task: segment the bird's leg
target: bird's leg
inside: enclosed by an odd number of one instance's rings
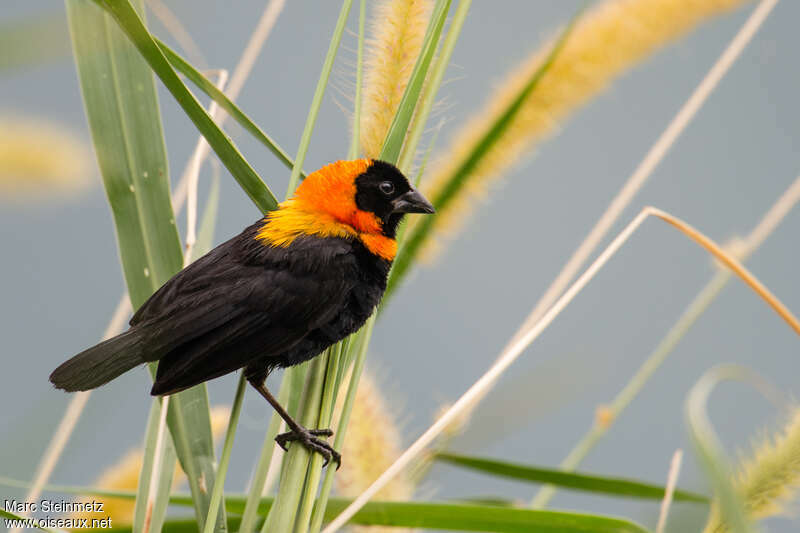
[[[311,451],[319,453],[325,458],[323,466],[327,465],[331,459],[337,464],[337,470],[341,464],[341,456],[331,445],[316,437],[330,437],[334,432],[330,429],[307,429],[292,418],[289,414],[272,395],[265,386],[264,379],[248,378],[250,383],[271,405],[286,423],[291,430],[277,436],[275,440],[283,449],[287,450],[286,443],[297,441]]]

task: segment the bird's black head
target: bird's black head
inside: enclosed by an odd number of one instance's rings
[[[411,185],[403,174],[393,164],[373,159],[366,170],[355,179],[356,191],[356,205],[358,209],[372,213],[382,220],[383,234],[394,239],[398,224],[405,213],[434,213],[435,209],[427,199],[415,189]]]

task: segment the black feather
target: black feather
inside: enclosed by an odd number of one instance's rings
[[[159,361],[156,379],[151,391],[153,395],[170,394],[242,368],[250,380],[264,378],[272,369],[302,363],[358,329],[373,312],[385,290],[390,262],[373,254],[356,238],[306,236],[297,238],[285,247],[272,246],[256,238],[263,223],[262,219],[180,271],[152,295],[138,310],[130,321],[131,330],[73,357],[53,372],[50,379],[57,387],[69,390],[86,390],[104,384],[130,368],[147,361]],[[359,190],[370,189],[389,175],[398,180],[399,194],[410,187],[397,169],[375,165],[357,180]],[[389,215],[387,199],[368,193],[357,198],[359,206],[382,216],[392,238],[400,215]]]
[[[373,311],[384,290],[389,263],[369,253],[359,241],[339,238],[302,237],[285,248],[266,246],[254,237],[261,223],[257,223],[204,257],[202,267],[193,272],[188,269],[174,278],[143,305],[132,323],[160,330],[158,345],[171,347],[160,359],[158,371],[151,393],[155,395],[170,394],[244,367],[247,375],[265,375],[273,368],[291,366],[314,357],[327,347],[358,329]],[[204,312],[197,319],[176,321],[175,317],[199,308]]]
[[[52,384],[58,388],[69,392],[90,390],[109,382],[123,373],[148,360],[149,352],[145,349],[140,331],[135,328],[98,344],[80,353],[62,364],[52,372],[49,378]]]

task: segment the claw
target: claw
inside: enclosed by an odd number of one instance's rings
[[[287,451],[286,443],[295,441],[299,442],[310,451],[319,453],[324,459],[323,467],[327,466],[331,460],[335,461],[337,465],[337,471],[341,464],[341,455],[328,443],[316,437],[329,437],[333,435],[333,431],[329,429],[310,429],[301,428],[300,431],[291,431],[278,435],[275,440],[281,448]]]

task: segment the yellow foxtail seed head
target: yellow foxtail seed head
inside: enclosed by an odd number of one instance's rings
[[[751,457],[742,460],[734,481],[734,487],[739,493],[745,507],[746,514],[752,519],[760,519],[783,514],[787,503],[791,502],[800,486],[800,408],[795,408],[792,417],[782,432],[770,438],[764,438],[760,444],[755,446]],[[704,531],[708,533],[722,533],[728,531],[721,519],[718,505],[715,503]]]
[[[88,148],[82,143],[76,140],[75,134],[52,122],[26,117],[0,117],[0,197],[15,196],[27,196],[55,191],[63,193],[64,190],[79,189],[86,185],[90,176],[90,156]]]
[[[551,133],[572,113],[604,89],[617,78],[661,48],[679,38],[707,19],[724,13],[742,4],[746,0],[605,0],[581,17],[551,67],[526,100],[510,126],[477,166],[447,208],[438,210],[436,225],[440,235],[453,234],[459,229],[458,224],[467,218],[471,206],[477,198],[485,197],[492,181],[500,176],[540,141]],[[479,141],[539,67],[552,48],[552,42],[547,42],[509,73],[492,94],[483,110],[471,119],[456,133],[449,147],[432,167],[424,193],[439,208],[438,194],[452,179],[454,173],[472,152]]]
[[[363,108],[361,118],[360,143],[364,155],[369,158],[376,158],[379,154],[390,125],[401,100],[423,42],[432,5],[432,0],[384,0],[376,4],[373,18],[372,35],[368,42],[368,49],[365,55],[365,68],[363,94]]]
[[[93,486],[101,489],[112,490],[136,490],[143,461],[143,453],[141,449],[133,449],[124,455],[122,459],[107,469],[98,477]],[[92,520],[110,517],[115,525],[121,526],[131,524],[133,520],[135,501],[128,499],[89,496],[80,498],[80,502],[103,502],[103,510],[101,514],[90,512],[77,512],[70,515],[71,518]],[[211,426],[214,439],[218,440],[223,434],[227,426],[231,410],[225,406],[216,406],[211,409]],[[186,479],[180,466],[176,463],[173,479],[173,489]]]
[[[345,497],[355,497],[364,490],[399,457],[402,451],[402,443],[395,415],[388,406],[380,386],[369,372],[365,371],[361,377],[341,452],[348,460],[343,463],[335,478],[337,493]],[[386,485],[376,496],[377,499],[402,501],[410,499],[414,491],[414,484],[404,471]],[[403,529],[374,527],[352,527],[353,531],[399,533]],[[340,394],[336,412],[340,412],[344,394]],[[346,391],[350,380],[344,381],[341,390]]]

